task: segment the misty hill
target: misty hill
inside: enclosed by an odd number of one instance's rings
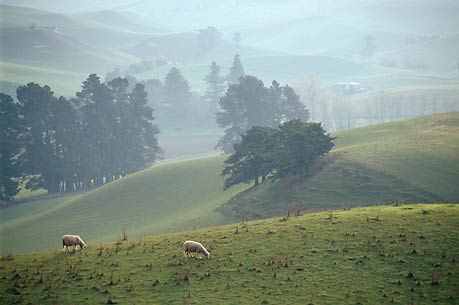
[[[149,38],[122,50],[127,53],[143,59],[154,59],[160,57],[165,57],[171,61],[176,62],[180,65],[187,64],[202,64],[209,65],[211,61],[223,62],[223,64],[229,65],[235,54],[239,54],[244,57],[259,56],[278,54],[278,52],[243,46],[238,46],[221,39],[217,40],[215,46],[210,49],[204,49],[200,43],[199,33],[195,32],[180,32],[176,33],[168,33]]]
[[[380,63],[406,69],[421,70],[451,71],[452,73],[456,73],[459,47],[459,34],[455,34],[447,37],[439,37],[419,38],[420,40],[414,42],[410,45],[383,53],[378,56],[380,61]]]
[[[130,63],[136,62],[136,58],[113,50],[103,49],[92,47],[84,44],[52,28],[43,27],[33,28],[24,28],[5,28],[0,31],[0,38],[2,41],[2,61],[31,64],[43,67],[53,67],[63,69],[67,69],[78,70],[82,72],[106,70],[118,64],[123,63],[127,65]]]
[[[19,204],[0,211],[7,220],[1,226],[4,247],[17,251],[53,248],[56,244],[45,236],[59,236],[67,232],[80,232],[93,241],[101,242],[115,239],[124,228],[130,236],[140,236],[226,223],[243,218],[263,217],[286,214],[289,207],[293,212],[300,206],[304,211],[349,206],[387,203],[396,200],[402,200],[413,203],[439,201],[459,201],[459,196],[456,185],[459,171],[457,150],[458,144],[459,112],[425,117],[418,119],[366,127],[336,134],[336,146],[329,157],[317,167],[314,176],[304,181],[280,180],[274,182],[269,180],[257,187],[246,190],[251,185],[240,185],[223,192],[223,180],[220,176],[225,156],[162,164],[123,178],[61,204],[56,208],[34,214],[18,212]]]
[[[409,120],[365,127],[337,133],[332,136],[337,136],[336,145],[330,155],[317,165],[313,176],[307,179],[299,179],[269,180],[238,195],[227,203],[225,207],[244,217],[264,217],[286,213],[287,209],[313,210],[336,207],[386,203],[398,200],[414,203],[438,201],[459,202],[459,193],[457,186],[459,167],[459,156],[457,152],[459,145],[459,113],[455,112]]]
[[[153,300],[159,304],[384,304],[453,304],[458,297],[459,265],[457,258],[459,247],[457,228],[459,206],[452,204],[424,204],[418,205],[384,206],[326,212],[248,222],[157,236],[152,236],[102,244],[83,236],[88,245],[82,252],[62,253],[60,237],[46,236],[56,241],[55,250],[30,254],[19,254],[4,252],[0,267],[2,301],[6,304],[21,303],[53,304],[58,303],[98,304],[119,303],[151,304]],[[182,247],[183,240],[199,240],[210,252],[210,260],[184,257]]]

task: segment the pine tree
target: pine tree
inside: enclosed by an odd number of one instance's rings
[[[225,88],[224,79],[219,75],[220,71],[220,67],[219,67],[214,60],[211,64],[209,68],[209,73],[204,79],[207,84],[207,88],[205,96],[206,100],[210,106],[212,113],[216,112],[218,108],[218,104],[220,97],[224,94]]]
[[[221,111],[216,114],[217,124],[221,127],[226,127],[224,135],[216,146],[222,148],[224,152],[228,153],[233,151],[233,145],[239,142],[242,135],[249,129],[254,126],[271,126],[275,125],[272,101],[269,97],[269,91],[264,85],[262,81],[253,76],[240,77],[240,83],[230,85],[226,93],[220,100],[220,105]]]
[[[287,122],[279,126],[280,133],[278,138],[280,141],[278,149],[275,153],[277,157],[276,166],[276,177],[283,177],[291,175],[297,175],[308,176],[312,166],[320,157],[329,152],[334,145],[331,141],[335,140],[327,134],[320,123],[307,123],[299,119],[295,119]]]
[[[34,177],[28,181],[27,187],[33,189],[43,187],[50,193],[55,193],[60,191],[60,183],[62,179],[59,168],[60,162],[57,152],[58,150],[55,138],[56,131],[52,127],[53,111],[52,106],[55,102],[54,94],[48,86],[41,86],[35,83],[29,83],[26,85],[17,88],[17,98],[22,107],[21,107],[25,131],[23,136],[24,154],[24,164],[26,173]]]
[[[164,97],[166,106],[169,107],[169,116],[173,118],[177,118],[181,119],[185,117],[186,113],[186,108],[189,103],[191,98],[190,87],[186,79],[182,75],[178,69],[174,67],[169,72],[165,77],[164,88]]]
[[[21,105],[14,102],[11,96],[1,93],[0,94],[0,173],[0,202],[13,200],[13,197],[19,192],[19,184],[17,179],[21,177],[22,173],[21,158],[21,150],[22,146],[19,138],[23,130],[22,119],[20,115],[21,111]]]
[[[236,184],[254,181],[255,186],[259,184],[259,176],[264,181],[268,175],[273,171],[275,163],[275,157],[277,138],[277,132],[274,128],[256,126],[248,130],[246,134],[241,136],[241,142],[234,145],[235,152],[225,161],[225,167],[221,175],[225,177],[225,181],[224,190]]]
[[[245,72],[241,62],[240,60],[240,56],[238,54],[234,56],[233,64],[227,77],[227,81],[231,84],[236,84],[239,82],[239,78],[245,76]]]
[[[80,136],[81,146],[79,154],[81,162],[79,167],[86,187],[103,185],[105,176],[112,177],[115,173],[112,172],[115,152],[114,147],[114,133],[116,121],[113,91],[105,84],[100,82],[100,78],[95,74],[91,74],[82,84],[82,90],[76,94],[80,108],[82,127]]]

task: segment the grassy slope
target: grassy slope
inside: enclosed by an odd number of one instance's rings
[[[105,304],[109,302],[144,304],[381,304],[456,304],[459,297],[459,247],[458,228],[459,206],[451,204],[431,205],[382,206],[329,212],[294,216],[283,222],[278,218],[166,235],[106,244],[91,243],[88,248],[76,253],[62,253],[58,250],[17,256],[9,261],[0,261],[0,301],[5,304],[68,304],[77,300],[78,304]],[[181,244],[186,239],[200,240],[211,251],[210,260],[184,259]]]
[[[428,202],[442,200],[459,202],[459,193],[457,186],[459,167],[459,113],[449,113],[410,120],[360,128],[338,133],[335,147],[327,162],[321,165],[322,169],[313,178],[299,183],[290,181],[269,181],[236,196],[226,206],[246,217],[265,217],[269,215],[279,215],[285,213],[289,207],[293,209],[300,207],[309,210],[342,206],[386,203],[395,200],[404,200],[408,202]]]
[[[2,238],[2,249],[17,251],[28,251],[36,249],[49,249],[57,246],[56,241],[62,235],[77,232],[92,242],[112,240],[122,235],[123,229],[131,236],[141,236],[145,234],[155,234],[218,224],[229,222],[229,218],[215,211],[215,208],[246,187],[242,186],[223,193],[223,179],[219,177],[224,157],[209,158],[158,165],[116,181],[91,192],[82,195],[59,207],[31,218],[27,215],[15,219],[14,223],[0,223],[0,231]],[[6,210],[14,209],[19,207],[11,207]],[[0,211],[3,215],[5,210]]]

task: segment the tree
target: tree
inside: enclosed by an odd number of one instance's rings
[[[376,50],[376,46],[374,37],[370,35],[366,35],[362,40],[363,43],[363,47],[361,51],[361,54],[364,58],[372,56],[375,52]]]
[[[13,200],[13,198],[19,191],[19,184],[17,180],[22,174],[21,157],[21,150],[22,146],[19,138],[23,130],[22,119],[20,115],[21,111],[21,105],[14,102],[11,96],[1,93],[0,94],[0,173],[0,202]]]
[[[310,170],[313,164],[322,156],[330,151],[334,144],[331,142],[335,139],[327,135],[320,123],[307,123],[299,119],[295,119],[287,122],[279,126],[280,133],[279,134],[280,144],[277,148],[276,156],[277,156],[275,177],[283,177],[291,175],[297,175],[306,176],[310,174]]]
[[[266,179],[267,175],[271,173],[274,168],[274,163],[275,157],[273,153],[275,150],[276,136],[276,132],[273,128],[256,126],[248,130],[246,134],[241,136],[241,142],[234,145],[235,152],[225,161],[225,167],[221,175],[226,177],[224,187],[225,190],[236,184],[243,183],[247,183],[253,180],[255,186],[259,184],[259,178],[261,175],[263,181]]]
[[[54,159],[55,159],[60,187],[60,191],[72,192],[77,189],[77,167],[78,163],[77,148],[79,144],[79,136],[80,126],[77,113],[71,102],[62,96],[53,100],[50,106],[51,114],[51,118],[49,127],[53,132]]]
[[[114,176],[112,172],[114,159],[114,133],[116,121],[116,111],[114,101],[114,93],[107,85],[101,82],[99,77],[95,74],[92,74],[83,82],[81,91],[76,93],[81,114],[82,128],[80,136],[81,145],[79,155],[81,160],[80,169],[82,177],[85,187],[102,185],[104,182],[104,176]]]
[[[259,185],[259,176],[264,181],[268,175],[272,174],[274,178],[283,178],[287,176],[300,176],[304,177],[311,174],[310,169],[319,158],[330,151],[333,146],[333,138],[326,134],[320,123],[307,123],[297,119],[283,123],[277,128],[256,126],[248,130],[246,134],[242,135],[240,143],[234,144],[234,151],[225,162],[225,167],[221,173],[225,178],[224,188],[226,189],[236,184],[254,181],[254,186]]]
[[[169,116],[176,118],[184,118],[187,104],[190,102],[191,95],[190,91],[190,87],[186,79],[182,75],[178,69],[174,67],[169,72],[165,77],[164,88],[164,98],[166,106],[169,108]]]
[[[107,72],[104,79],[107,83],[112,80],[119,77],[122,77],[125,73],[120,70],[120,68],[116,67],[113,71]]]
[[[221,111],[216,114],[217,124],[221,127],[227,127],[224,135],[216,146],[222,148],[225,153],[233,151],[233,144],[240,141],[241,134],[243,134],[249,129],[254,126],[270,126],[274,124],[272,105],[269,104],[273,101],[269,97],[269,91],[264,85],[262,81],[253,76],[240,77],[240,82],[237,84],[231,84],[225,94],[220,100],[220,105]]]
[[[291,120],[296,119],[300,119],[306,121],[309,119],[309,112],[306,108],[304,104],[300,102],[300,98],[299,97],[292,88],[287,85],[281,87],[277,81],[273,81],[270,90],[271,96],[273,100],[274,109],[275,113],[275,120],[277,124],[279,124]]]
[[[152,107],[156,110],[160,109],[162,106],[164,98],[163,90],[163,86],[160,80],[158,79],[150,79],[142,81],[141,80],[141,84],[143,84],[147,93],[148,99],[148,105]]]
[[[148,100],[144,85],[140,84],[136,84],[136,85],[129,95],[130,113],[131,111],[134,121],[133,131],[134,133],[133,138],[130,140],[134,142],[135,153],[131,153],[133,162],[129,170],[132,172],[145,168],[146,165],[155,162],[158,157],[162,152],[158,144],[157,136],[159,133],[159,127],[152,124],[154,118],[153,113],[153,109],[147,105]]]
[[[229,73],[226,79],[231,84],[235,84],[239,82],[239,78],[245,76],[245,72],[244,69],[240,60],[240,56],[238,54],[234,56],[234,58],[233,63]]]
[[[33,189],[41,187],[45,188],[50,193],[55,193],[60,191],[60,186],[61,178],[59,170],[60,161],[57,153],[58,149],[55,137],[56,132],[52,127],[53,111],[52,106],[56,101],[54,94],[48,86],[41,86],[35,83],[29,83],[26,85],[17,88],[17,98],[21,106],[21,114],[23,119],[25,130],[22,138],[24,147],[24,167],[27,174],[33,175],[33,178],[29,180],[27,187]]]
[[[293,89],[288,86],[281,87],[277,81],[273,81],[270,88],[266,88],[262,81],[253,76],[245,76],[240,78],[240,82],[236,84],[231,84],[224,95],[220,100],[220,110],[216,116],[217,124],[221,127],[226,127],[224,135],[216,146],[222,148],[225,153],[232,152],[234,144],[239,142],[241,135],[254,126],[276,127],[282,122],[296,118],[306,120],[309,118],[309,112],[301,102]]]
[[[214,26],[210,26],[206,28],[204,28],[199,30],[198,39],[199,44],[200,48],[203,53],[211,50],[216,47],[218,41],[222,35]]]
[[[239,32],[235,32],[233,36],[233,42],[238,46],[239,46],[242,40],[241,34]]]
[[[212,113],[216,112],[218,108],[218,103],[219,99],[224,93],[225,88],[224,79],[219,75],[220,71],[220,67],[219,67],[214,60],[211,64],[209,68],[209,73],[204,79],[207,84],[207,89],[205,95],[206,100],[210,106]]]

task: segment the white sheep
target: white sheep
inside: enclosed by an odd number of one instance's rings
[[[191,256],[192,256],[193,251],[194,253],[203,254],[208,260],[209,258],[209,253],[206,249],[201,243],[194,241],[186,241],[183,243],[183,247],[184,251],[186,257]]]
[[[69,251],[69,247],[72,246],[73,246],[73,250],[75,251],[77,245],[80,246],[80,249],[83,249],[86,245],[79,235],[64,235],[62,238],[63,248],[63,252],[66,248],[68,252]]]

